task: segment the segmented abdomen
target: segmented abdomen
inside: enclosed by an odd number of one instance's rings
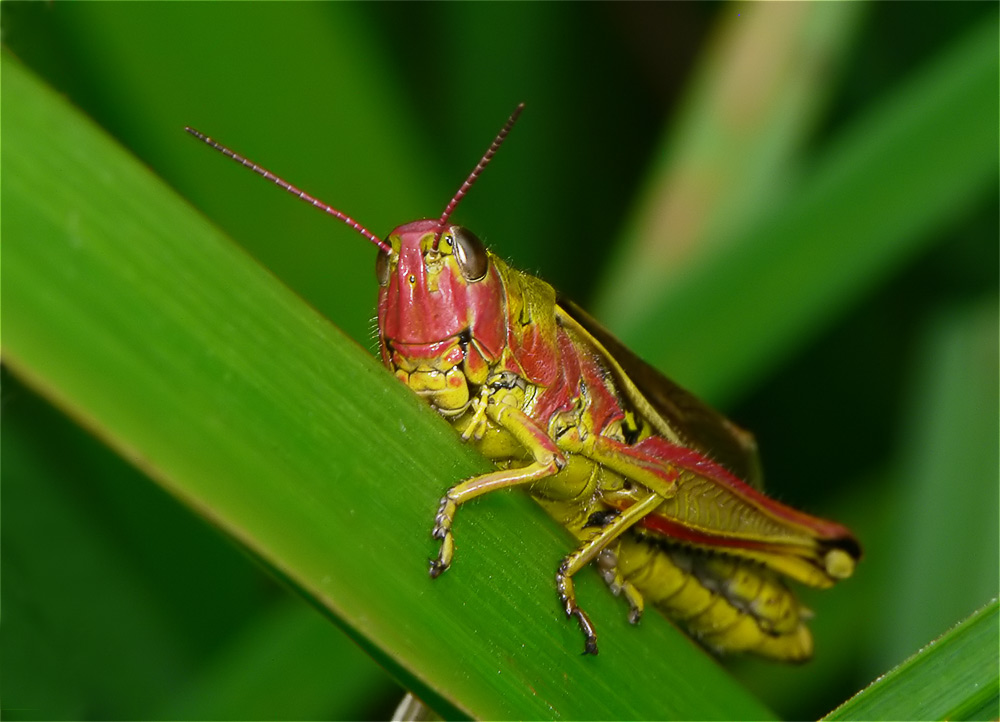
[[[710,648],[726,652],[749,652],[780,660],[797,661],[808,659],[813,651],[812,637],[803,620],[810,615],[775,573],[760,564],[686,546],[679,546],[634,530],[622,538],[617,551],[618,572],[641,593],[647,605],[657,607],[684,626],[694,636]]]

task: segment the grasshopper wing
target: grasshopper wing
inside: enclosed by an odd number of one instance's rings
[[[676,496],[665,500],[663,506],[641,522],[643,528],[709,551],[721,551],[758,561],[809,586],[826,587],[851,574],[861,554],[860,547],[848,528],[798,511],[769,498],[761,492],[758,456],[753,437],[641,360],[584,312],[570,302],[560,301],[557,310],[558,322],[582,338],[603,361],[624,397],[667,443],[647,452],[667,463],[676,463],[694,473],[680,479]],[[691,450],[699,457],[685,462],[676,453],[679,446]]]
[[[561,297],[556,301],[564,317],[583,330],[594,342],[593,346],[608,362],[621,390],[635,407],[664,437],[694,449],[723,466],[736,476],[758,489],[762,488],[762,477],[757,446],[754,436],[669,379],[626,347],[597,321],[573,302]]]

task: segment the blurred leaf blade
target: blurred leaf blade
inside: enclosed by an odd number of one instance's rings
[[[285,602],[251,625],[210,664],[207,672],[200,676],[193,691],[175,697],[154,716],[163,719],[357,719],[367,710],[366,702],[393,692],[393,687],[379,668],[345,636],[324,620],[318,624],[315,611],[297,603]]]
[[[896,561],[881,579],[886,589],[926,600],[908,609],[879,611],[872,621],[887,630],[874,654],[887,668],[912,651],[912,634],[927,639],[970,612],[970,598],[982,600],[995,596],[1000,585],[1000,551],[994,542],[1000,537],[1000,522],[995,511],[1000,503],[1000,487],[982,484],[980,480],[1000,478],[1000,423],[994,402],[1000,393],[997,371],[1000,366],[998,298],[993,295],[941,311],[928,326],[919,351],[920,362],[907,406],[908,424],[903,448],[917,450],[898,460],[895,485],[897,499],[891,533],[910,554]],[[950,541],[977,552],[958,556],[948,547]],[[934,595],[938,589],[963,589],[968,596]]]
[[[994,600],[946,633],[824,718],[830,720],[873,719],[909,719],[916,720],[949,719],[955,720],[996,718],[1000,711],[1000,664],[997,653],[997,646],[1000,639],[1000,603]]]
[[[932,239],[932,230],[963,211],[995,183],[997,150],[995,89],[998,81],[995,53],[995,17],[968,33],[879,107],[857,121],[840,139],[831,143],[813,171],[787,199],[781,212],[760,221],[742,239],[703,259],[641,313],[617,323],[610,308],[603,314],[633,349],[700,394],[717,401],[726,398],[809,336],[816,328]]]
[[[601,657],[581,658],[579,632],[563,618],[552,599],[551,572],[567,545],[560,532],[525,498],[503,496],[474,505],[457,527],[463,546],[455,569],[432,585],[423,560],[433,549],[426,530],[437,496],[453,481],[489,467],[456,440],[451,429],[389,377],[376,363],[230,244],[5,54],[3,64],[6,113],[2,224],[6,244],[4,358],[17,373],[207,519],[219,526],[321,608],[398,677],[444,713],[491,717],[769,717],[767,710],[727,677],[718,665],[661,618],[652,615],[639,630],[628,629],[623,612],[591,574],[579,586],[603,629]],[[667,697],[643,693],[657,687],[671,690]]]
[[[3,620],[0,662],[4,669],[3,715],[5,719],[82,719],[95,706],[113,716],[137,715],[163,698],[165,689],[181,687],[191,659],[184,639],[173,633],[169,616],[162,611],[174,601],[167,596],[151,594],[129,574],[129,549],[117,544],[103,520],[88,513],[99,495],[91,489],[66,499],[58,482],[76,478],[84,470],[70,439],[49,433],[44,444],[36,443],[39,424],[24,423],[24,388],[5,371],[2,376],[4,400],[2,448],[4,517],[0,537],[3,553]],[[155,670],[131,662],[155,649],[158,658]],[[71,607],[67,610],[63,603],[67,588],[73,590]],[[42,407],[32,396],[27,403]],[[43,407],[50,418],[58,413]],[[111,650],[106,655],[92,650]]]
[[[856,4],[803,3],[792,6],[754,5],[723,20],[700,58],[701,67],[690,77],[685,97],[663,137],[648,173],[647,184],[622,233],[619,247],[601,281],[595,304],[616,324],[644,314],[642,310],[704,254],[721,243],[741,240],[734,232],[754,222],[787,193],[801,148],[829,100],[834,77],[858,31],[865,6]]]

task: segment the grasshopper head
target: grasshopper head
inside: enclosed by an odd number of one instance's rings
[[[451,199],[439,219],[416,221],[397,227],[380,246],[375,268],[379,283],[378,322],[382,359],[417,392],[440,397],[431,402],[450,413],[460,413],[468,404],[467,382],[484,384],[491,363],[500,358],[507,341],[505,289],[494,259],[474,233],[449,222],[453,211],[497,151],[523,109],[523,103],[516,108],[487,151]],[[435,389],[443,380],[457,389],[440,393]]]
[[[471,231],[455,225],[441,226],[437,220],[422,220],[399,226],[385,239],[390,251],[380,250],[375,264],[379,284],[378,321],[381,339],[395,346],[431,347],[456,338],[464,344],[474,342],[486,358],[498,358],[506,340],[503,287],[490,253]]]
[[[449,202],[439,219],[416,221],[397,227],[382,245],[375,266],[380,287],[378,310],[378,321],[384,356],[387,343],[418,345],[441,344],[449,339],[458,339],[463,347],[473,343],[484,360],[498,359],[506,340],[504,289],[491,255],[475,234],[462,227],[448,223],[449,219],[458,204],[492,158],[513,126],[524,107],[521,103],[507,121],[485,154]]]
[[[416,221],[397,227],[380,247],[375,269],[379,283],[378,320],[381,350],[387,364],[395,367],[397,359],[408,368],[434,367],[440,373],[463,361],[469,380],[482,384],[489,363],[499,358],[506,344],[505,301],[504,287],[493,258],[475,234],[448,221],[453,211],[501,145],[524,107],[521,103],[507,121],[485,154],[449,202],[439,219]]]
[[[474,233],[448,222],[453,211],[497,151],[523,109],[523,103],[516,108],[488,150],[447,205],[440,219],[416,221],[397,227],[384,242],[351,217],[294,186],[278,176],[192,128],[185,128],[195,137],[287,191],[350,226],[379,249],[376,266],[379,283],[378,320],[382,359],[397,369],[397,358],[404,374],[414,370],[420,373],[446,373],[462,364],[469,381],[484,383],[488,364],[500,356],[506,344],[505,299],[503,283],[493,258]],[[453,373],[448,382],[458,381]],[[436,381],[427,381],[427,389]]]

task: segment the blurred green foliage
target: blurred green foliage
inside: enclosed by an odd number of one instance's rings
[[[4,45],[188,198],[279,278],[361,343],[369,346],[374,292],[370,249],[319,215],[201,149],[180,129],[196,126],[349,213],[380,234],[403,221],[436,215],[517,101],[527,102],[526,116],[457,216],[518,267],[537,273],[585,305],[614,279],[601,271],[622,267],[635,248],[615,243],[622,227],[634,228],[661,171],[670,173],[700,89],[714,87],[711,70],[736,40],[765,48],[771,39],[740,30],[764,11],[762,5],[632,4],[1,4]],[[817,611],[817,659],[797,669],[735,659],[733,669],[771,707],[789,718],[818,717],[998,593],[997,143],[983,146],[984,170],[946,198],[942,212],[906,230],[907,249],[832,298],[738,383],[706,390],[761,441],[769,488],[780,498],[850,524],[868,553],[854,581],[807,599]],[[400,691],[313,611],[284,592],[219,536],[7,374],[3,377],[2,694],[6,718],[243,717],[385,717]],[[998,26],[991,4],[900,3],[843,10],[837,28],[815,42],[823,48],[798,109],[739,141],[755,152],[729,189],[749,188],[719,222],[718,243],[765,225],[850,136],[902,96],[918,111],[926,97],[901,94],[919,78],[946,70],[955,48]],[[754,82],[769,69],[751,66],[729,81],[776,107],[788,101],[792,88],[766,95]],[[859,185],[844,207],[879,209],[896,187],[891,179],[874,187]],[[310,681],[336,678],[347,667],[366,680],[346,690]],[[789,3],[766,30],[799,32]],[[682,279],[701,268],[697,253],[683,259],[671,277]],[[997,128],[996,64],[984,106]],[[772,293],[788,306],[798,303],[778,278]],[[49,707],[25,709],[20,701],[43,699]],[[601,308],[609,323],[623,302]],[[940,127],[941,143],[954,141],[949,127]],[[679,308],[698,324],[698,308]],[[685,338],[665,339],[684,350]]]

